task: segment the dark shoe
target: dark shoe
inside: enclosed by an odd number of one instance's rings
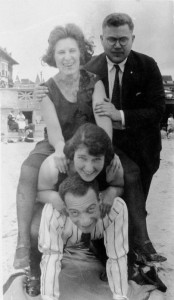
[[[157,287],[157,289],[161,291],[162,292],[166,292],[167,288],[158,276],[157,272],[155,268],[156,267],[150,267],[150,270],[145,273],[143,269],[144,268],[140,268],[140,272],[146,283],[147,284],[151,284]]]
[[[30,251],[30,247],[22,246],[20,246],[16,248],[16,250],[13,266],[16,269],[23,269],[29,267],[29,263],[30,259],[29,261]]]
[[[167,288],[158,276],[157,272],[154,266],[145,266],[143,267],[135,264],[128,267],[128,279],[131,280],[135,281],[137,284],[142,285],[153,285],[159,290],[162,292],[166,292]]]
[[[39,295],[40,293],[40,277],[33,276],[31,273],[29,267],[26,271],[26,283],[25,281],[26,290],[27,294],[31,297],[34,297]]]
[[[167,260],[165,257],[157,253],[154,248],[150,240],[148,240],[143,243],[145,244],[140,244],[136,243],[134,249],[135,254],[138,256],[143,258],[144,255],[144,259],[150,262],[163,262]]]
[[[132,280],[136,282],[136,283],[140,285],[144,285],[145,283],[144,279],[141,274],[139,270],[139,265],[133,264],[134,265],[129,265],[128,263],[128,280]]]

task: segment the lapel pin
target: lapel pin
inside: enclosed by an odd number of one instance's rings
[[[131,71],[130,74],[133,74],[133,71]]]

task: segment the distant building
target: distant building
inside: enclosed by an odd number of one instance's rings
[[[10,52],[9,54],[6,49],[1,47],[0,48],[0,87],[3,88],[13,87],[13,81],[12,77],[13,73],[13,65],[15,65],[19,63],[13,59]]]
[[[19,111],[22,111],[25,116],[26,120],[26,125],[31,123],[35,125],[35,136],[43,136],[44,130],[43,130],[45,125],[41,113],[40,106],[40,102],[33,98],[33,94],[34,86],[42,82],[41,81],[38,74],[36,77],[36,81],[34,82],[27,78],[21,79],[17,75],[12,88],[6,87],[0,87],[1,108],[1,129],[3,133],[7,136],[9,136],[9,130],[7,125],[7,121],[8,115],[13,108],[15,116],[17,115]]]
[[[27,78],[21,79],[20,81],[19,76],[16,76],[16,78],[14,82],[14,87],[21,88],[34,88],[36,83],[35,83]]]

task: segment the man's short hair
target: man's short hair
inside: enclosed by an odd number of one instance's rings
[[[99,189],[98,184],[96,180],[90,181],[92,182],[87,182],[81,179],[81,178],[78,174],[74,174],[69,176],[60,184],[59,189],[59,194],[62,200],[65,201],[65,196],[67,193],[71,193],[74,196],[83,196],[87,193],[90,188],[93,189],[97,196],[99,192]]]
[[[133,31],[134,27],[134,24],[130,16],[124,13],[113,13],[107,16],[106,17],[103,21],[102,25],[102,29],[104,29],[106,27],[112,27],[110,26],[118,27],[126,24],[128,25],[130,30]]]

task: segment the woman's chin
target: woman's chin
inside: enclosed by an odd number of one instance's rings
[[[94,177],[89,177],[91,178],[86,177],[82,178],[82,179],[87,182],[91,182],[96,178]]]
[[[83,173],[84,174],[80,174],[80,176],[84,181],[89,182],[93,181],[96,177],[98,174],[88,175],[87,175]]]

